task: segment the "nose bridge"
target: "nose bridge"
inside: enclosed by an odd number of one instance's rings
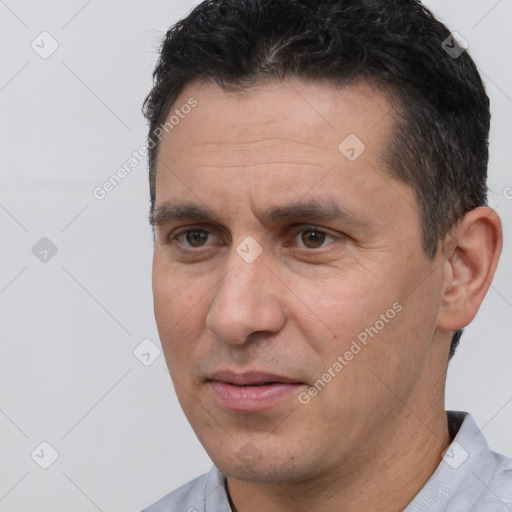
[[[279,300],[270,282],[269,274],[273,275],[267,267],[267,259],[261,254],[254,259],[254,248],[248,240],[247,245],[243,242],[233,250],[227,262],[228,271],[217,285],[213,301],[206,319],[206,327],[217,337],[227,342],[242,344],[251,333],[259,331],[277,332],[282,326],[284,322],[284,314]]]

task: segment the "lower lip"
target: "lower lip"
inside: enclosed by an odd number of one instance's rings
[[[213,392],[214,397],[223,408],[233,412],[255,412],[268,409],[285,399],[296,394],[299,389],[303,385],[299,384],[277,383],[258,386],[251,386],[243,387],[219,381],[209,381],[208,383]]]

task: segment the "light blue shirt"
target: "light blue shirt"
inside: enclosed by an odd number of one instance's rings
[[[469,413],[447,411],[448,420],[453,441],[440,464],[422,489],[403,512],[512,512],[512,459],[492,451]],[[147,508],[142,512],[232,512],[229,503],[225,484],[226,478],[214,465],[209,473],[205,474],[186,484]]]

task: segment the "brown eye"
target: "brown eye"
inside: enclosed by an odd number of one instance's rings
[[[301,242],[299,245],[308,249],[317,249],[322,247],[325,243],[326,239],[330,239],[334,240],[333,236],[325,232],[318,229],[313,228],[309,228],[299,233]]]
[[[184,233],[187,243],[192,247],[201,247],[206,240],[207,242],[208,236],[208,232],[201,230],[191,230]]]
[[[170,236],[168,241],[169,245],[173,245],[176,243],[187,249],[197,249],[211,245],[212,240],[208,240],[212,236],[215,240],[215,236],[209,231],[197,228],[188,228],[180,231]]]
[[[302,233],[301,238],[305,246],[309,248],[316,248],[321,247],[325,239],[325,234],[321,232],[314,230],[307,230]]]

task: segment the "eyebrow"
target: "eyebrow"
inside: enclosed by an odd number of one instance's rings
[[[306,201],[299,200],[286,205],[270,207],[263,212],[257,212],[256,216],[263,224],[275,224],[290,221],[329,221],[340,220],[358,227],[368,226],[370,222],[366,217],[356,213],[340,205],[331,199],[313,199]],[[189,202],[173,202],[167,201],[156,207],[149,218],[152,226],[161,226],[177,220],[186,220],[196,222],[211,222],[222,224],[221,217],[207,207]]]

